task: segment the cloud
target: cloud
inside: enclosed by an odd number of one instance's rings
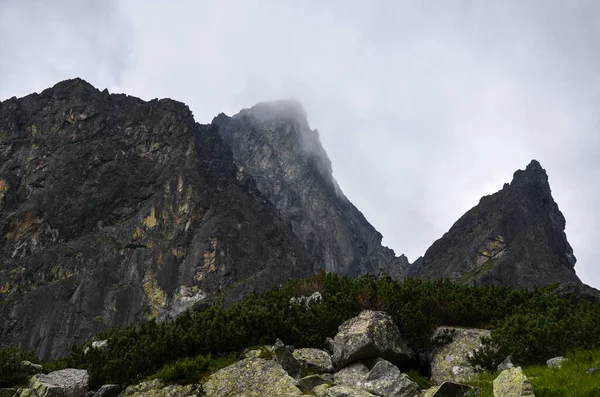
[[[578,259],[576,269],[583,281],[600,288],[600,273],[595,266],[595,243],[600,217],[597,207],[600,200],[600,122],[597,110],[600,104],[600,23],[600,5],[597,1],[509,0],[500,2],[459,0],[401,1],[277,1],[273,0],[191,1],[123,0],[89,11],[90,3],[61,2],[58,7],[7,0],[0,7],[0,98],[50,86],[58,79],[79,75],[99,86],[147,98],[171,97],[189,104],[199,122],[208,122],[221,111],[231,115],[262,101],[294,97],[304,105],[311,127],[316,128],[332,162],[335,177],[346,194],[384,236],[384,242],[414,260],[483,195],[493,193],[535,157],[547,169],[554,196],[567,220],[567,235]],[[102,23],[90,19],[89,15],[97,13]],[[48,33],[55,30],[65,32],[57,37]],[[71,45],[82,41],[94,45]]]
[[[76,77],[81,77],[92,83],[103,86],[120,84],[121,74],[127,67],[132,33],[127,22],[118,9],[116,0],[97,1],[91,0],[55,0],[51,1],[35,0],[5,0],[0,3],[0,100],[13,96],[21,96],[53,85],[60,80]]]

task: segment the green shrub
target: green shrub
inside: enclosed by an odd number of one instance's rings
[[[427,352],[439,342],[431,339],[434,330],[440,325],[487,328],[493,331],[488,345],[491,350],[486,365],[491,366],[511,353],[517,362],[528,363],[540,362],[578,347],[587,348],[600,347],[600,305],[588,302],[565,300],[541,291],[514,290],[504,287],[485,285],[458,285],[446,280],[425,281],[413,279],[399,281],[386,277],[365,276],[355,279],[339,275],[322,273],[306,280],[294,280],[280,288],[275,287],[264,293],[253,295],[241,302],[229,306],[215,305],[196,312],[186,312],[173,321],[159,324],[150,321],[140,325],[110,330],[101,336],[109,341],[106,350],[94,349],[84,355],[82,346],[75,346],[67,360],[69,365],[89,370],[93,387],[108,383],[126,384],[138,381],[185,357],[218,356],[242,352],[244,347],[271,344],[278,338],[297,347],[322,347],[326,337],[335,335],[340,324],[365,309],[384,310],[392,316],[407,344],[419,352]],[[305,305],[290,304],[290,299],[301,294],[309,295],[316,290],[322,294],[322,302]]]
[[[8,387],[19,386],[27,383],[31,374],[26,367],[22,365],[22,361],[28,361],[37,362],[37,359],[33,353],[21,351],[15,347],[0,349],[0,387]]]
[[[211,359],[210,355],[206,356],[199,355],[194,358],[184,358],[164,366],[158,371],[157,376],[159,379],[166,383],[189,383],[198,382],[202,374],[208,370]]]

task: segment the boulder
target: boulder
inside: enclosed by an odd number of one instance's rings
[[[289,397],[302,395],[302,392],[296,387],[294,379],[288,375],[281,365],[275,361],[256,358],[249,358],[222,369],[212,374],[204,385],[204,392],[207,397],[240,397],[263,396],[272,396]]]
[[[55,371],[48,374],[38,374],[33,376],[29,382],[29,388],[33,390],[40,397],[85,397],[89,386],[89,376],[87,370],[71,369],[66,369]]]
[[[273,348],[274,354],[277,361],[289,375],[295,378],[300,377],[300,365],[294,356],[290,351],[283,343],[280,339],[277,339],[275,344]]]
[[[94,395],[94,397],[118,397],[123,389],[120,385],[110,384],[106,384],[108,385],[103,385]]]
[[[361,388],[363,386],[370,371],[368,367],[364,363],[360,362],[356,362],[340,370],[334,374],[334,380],[336,384],[341,385],[357,388]]]
[[[493,381],[493,389],[494,397],[526,397],[535,396],[532,386],[524,373],[520,367],[515,367],[501,372],[499,376]]]
[[[562,367],[562,363],[567,360],[565,357],[562,357],[558,356],[560,357],[555,357],[550,359],[546,361],[547,366],[553,368],[560,368]]]
[[[302,378],[297,382],[297,386],[301,391],[306,392],[310,392],[315,388],[322,385],[331,385],[334,383],[333,376],[328,374],[315,374]]]
[[[477,389],[471,386],[456,383],[452,382],[444,382],[439,386],[435,386],[425,391],[420,397],[461,397],[465,396],[469,392],[473,392],[477,390]]]
[[[413,355],[412,350],[402,342],[399,330],[389,315],[380,311],[365,310],[356,317],[348,320],[339,326],[338,333],[334,339],[334,351],[332,359],[335,366],[341,368],[359,360],[375,357],[381,357],[395,364],[401,364],[410,360]]]
[[[296,349],[292,354],[300,366],[300,372],[301,376],[305,376],[313,374],[328,373],[333,373],[333,366],[331,356],[326,351],[312,348],[304,348],[302,349]]]
[[[434,350],[431,355],[430,362],[430,376],[433,383],[440,385],[446,381],[458,383],[464,383],[476,378],[476,374],[475,367],[469,361],[474,352],[482,348],[481,337],[490,337],[490,331],[481,329],[469,328],[456,328],[439,327],[433,335],[434,338],[444,332],[450,330],[455,330],[451,342]]]
[[[125,397],[201,397],[201,386],[193,384],[187,385],[179,385],[175,384],[171,385],[164,385],[160,380],[156,379],[148,382],[143,382],[137,385],[129,386],[120,396]]]
[[[368,374],[363,387],[367,391],[380,396],[393,397],[412,397],[420,394],[420,388],[417,383],[413,382],[406,374],[400,372],[398,368],[386,360],[379,360]]]
[[[314,395],[317,397],[374,397],[376,396],[362,389],[345,386],[336,385],[338,386],[328,387],[323,385],[318,387],[313,390]]]
[[[511,356],[509,354],[497,367],[497,368],[499,371],[503,371],[514,367],[514,365],[511,360]]]

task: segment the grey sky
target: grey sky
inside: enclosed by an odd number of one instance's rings
[[[553,194],[567,220],[567,235],[578,259],[576,270],[584,282],[600,288],[600,271],[594,255],[600,219],[600,54],[600,3],[596,1],[543,0],[317,1],[308,0],[188,1],[129,0],[115,1],[51,1],[0,0],[0,99],[41,90],[63,79],[80,76],[98,87],[145,98],[169,97],[188,103],[199,122],[208,122],[221,111],[230,114],[261,101],[295,97],[304,105],[312,127],[319,130],[341,188],[383,235],[385,244],[415,260],[484,194],[491,194],[511,180],[512,173],[536,157],[548,172]]]

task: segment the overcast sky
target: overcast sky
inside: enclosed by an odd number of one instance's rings
[[[41,90],[67,78],[82,77],[99,88],[146,98],[169,97],[188,103],[200,123],[209,123],[220,111],[231,115],[260,101],[295,97],[305,106],[311,127],[317,129],[334,166],[334,174],[343,191],[385,237],[383,243],[415,260],[483,195],[497,191],[535,157],[548,172],[554,197],[567,220],[567,235],[578,259],[576,270],[584,282],[600,288],[600,266],[595,258],[600,230],[600,1],[550,0],[327,1],[299,0],[214,1],[88,0],[0,0],[0,100]]]

